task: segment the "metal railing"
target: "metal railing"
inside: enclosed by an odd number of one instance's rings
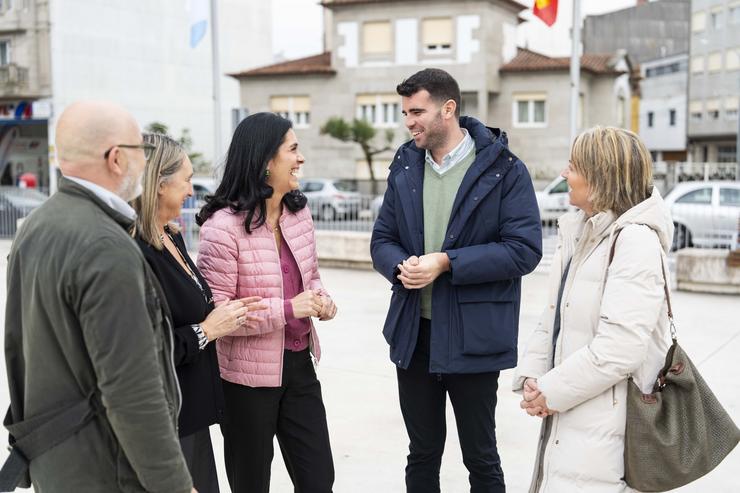
[[[0,186],[0,238],[12,238],[15,234],[20,222],[45,201],[49,197],[44,193],[35,189],[28,189],[10,186]]]
[[[737,241],[738,233],[737,227],[740,220],[740,207],[705,204],[674,204],[671,210],[677,225],[672,246],[674,250],[687,247],[716,248],[733,248]],[[308,205],[312,214],[316,230],[325,231],[344,231],[371,232],[382,203],[382,196],[360,195],[341,201],[332,198],[324,199],[311,199]],[[199,238],[199,228],[194,220],[199,208],[185,208],[179,221],[185,241],[191,251],[196,251]],[[557,219],[550,219],[542,222],[543,237],[546,251],[554,245],[557,234]],[[196,202],[203,203],[200,197]]]

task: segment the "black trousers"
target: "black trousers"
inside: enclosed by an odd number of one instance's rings
[[[439,473],[446,437],[446,397],[448,393],[454,411],[464,463],[469,472],[470,493],[505,493],[505,483],[496,444],[495,429],[495,408],[499,372],[472,374],[429,374],[430,335],[430,320],[422,319],[417,344],[408,370],[397,369],[400,405],[410,442],[406,471],[406,485],[408,493],[440,493]]]
[[[223,381],[226,410],[226,418],[221,426],[224,438],[225,462],[229,484],[233,493],[269,493],[272,458],[274,454],[273,439],[277,437],[286,466],[297,493],[331,493],[334,480],[334,469],[326,418],[320,387],[308,350],[298,352],[284,351],[282,387],[254,388]]]
[[[181,449],[185,458],[188,469],[192,478],[194,487],[197,489],[198,493],[219,493],[219,487],[216,467],[210,435],[208,426],[190,435],[180,438]]]

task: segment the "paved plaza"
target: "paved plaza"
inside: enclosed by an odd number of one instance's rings
[[[336,320],[316,323],[322,342],[323,358],[318,368],[327,410],[336,470],[335,493],[400,493],[404,492],[403,471],[407,449],[407,438],[399,409],[394,367],[388,359],[388,348],[381,334],[381,330],[390,295],[389,283],[376,272],[325,268],[321,271],[324,283],[340,308]],[[740,422],[740,371],[736,360],[740,354],[740,298],[736,296],[710,295],[675,292],[674,306],[680,342],[736,422]],[[497,417],[497,436],[509,493],[526,492],[532,471],[540,420],[526,415],[519,407],[520,398],[510,391],[512,374],[511,370],[502,372],[499,382]],[[684,493],[740,493],[740,446],[715,471],[691,485],[676,491]],[[461,493],[468,491],[467,472],[462,463],[452,411],[448,404],[448,439],[441,472],[442,492]],[[524,278],[520,330],[520,347],[533,329],[545,304],[547,275],[541,270]],[[288,493],[293,491],[276,443],[276,455],[273,467],[272,493]],[[223,493],[229,492],[223,468],[222,441],[218,428],[213,427],[212,432]],[[10,242],[0,240],[0,270],[4,279],[0,285],[4,311],[6,258]],[[7,388],[2,364],[0,406],[7,406]]]

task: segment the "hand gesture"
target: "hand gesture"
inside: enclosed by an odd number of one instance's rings
[[[327,295],[321,295],[322,305],[322,309],[319,314],[319,320],[324,321],[330,320],[334,318],[337,312],[337,308],[335,304],[331,298]]]
[[[316,291],[310,290],[306,290],[295,297],[291,300],[294,317],[300,319],[310,317],[318,317],[322,310],[323,304],[322,298]]]
[[[526,390],[527,381],[525,381],[525,399],[521,401],[520,406],[523,409],[531,416],[535,416],[543,418],[551,415],[558,411],[547,408],[546,397],[538,390],[532,391],[531,382],[530,385],[530,390]],[[527,393],[530,397],[536,394],[536,396],[530,400],[527,400]],[[533,382],[536,388],[536,381]],[[532,378],[527,380],[533,380]]]
[[[398,278],[406,289],[421,289],[432,283],[441,273],[449,270],[449,258],[446,253],[435,252],[420,257],[412,256],[398,265],[400,272]]]
[[[248,312],[268,308],[264,305],[260,304],[261,298],[257,297],[246,298],[244,299],[249,300],[246,307],[243,300],[234,300],[221,304],[214,309],[200,325],[209,342],[231,333],[239,328],[246,327],[253,327],[260,321],[260,317],[252,315],[248,315]]]

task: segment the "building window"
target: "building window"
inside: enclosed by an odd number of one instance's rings
[[[376,127],[397,127],[400,121],[400,107],[399,96],[395,94],[361,94],[356,97],[356,117],[366,121]]]
[[[669,112],[669,125],[672,127],[676,125],[676,110],[674,109],[670,109]]]
[[[736,145],[719,145],[717,148],[717,162],[724,163],[736,163]]]
[[[694,56],[691,60],[691,73],[700,73],[704,71],[705,67],[705,60],[704,56]]]
[[[546,104],[546,96],[543,92],[542,94],[522,94],[514,96],[513,115],[513,124],[517,127],[546,127],[547,123]]]
[[[654,121],[654,114],[652,111],[647,113],[647,126],[651,128],[653,127]]]
[[[692,19],[691,27],[693,32],[700,32],[704,30],[706,26],[706,12],[702,11],[693,14]]]
[[[274,96],[270,98],[270,105],[271,111],[284,118],[291,120],[296,128],[306,128],[310,126],[311,115],[310,114],[310,96]]]
[[[726,70],[735,70],[740,69],[740,49],[737,48],[733,49],[728,49],[726,52],[725,66]]]
[[[451,18],[435,18],[431,19],[423,19],[421,32],[423,51],[425,55],[442,55],[452,53],[453,41],[453,23]]]
[[[740,102],[740,98],[736,97],[727,97],[724,102],[725,118],[728,120],[734,121],[738,119],[738,106]]]
[[[707,116],[709,120],[718,120],[720,115],[720,101],[717,99],[711,99],[706,101],[706,106]]]
[[[691,101],[689,105],[689,109],[690,117],[693,122],[701,122],[703,114],[702,101]]]
[[[722,12],[722,7],[713,10],[710,14],[710,23],[713,29],[720,29],[722,26],[723,17]]]
[[[362,52],[364,56],[375,57],[389,57],[392,53],[393,40],[391,22],[389,21],[382,21],[378,22],[367,22],[363,24],[362,43]]]
[[[673,62],[673,63],[662,65],[660,65],[646,69],[646,78],[656,77],[659,76],[679,72],[681,69],[681,62]]]
[[[4,66],[10,64],[11,60],[10,59],[10,41],[6,40],[2,40],[0,43],[0,66]]]
[[[736,25],[734,26],[740,25],[740,2],[729,6],[729,10],[728,21],[730,25]]]
[[[716,72],[722,69],[722,52],[714,52],[709,54],[707,64],[707,68],[709,72]]]

